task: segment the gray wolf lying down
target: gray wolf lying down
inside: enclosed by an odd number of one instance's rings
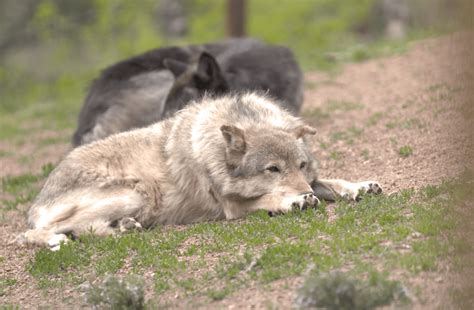
[[[310,137],[316,131],[265,97],[252,93],[216,98],[203,98],[201,102],[191,104],[173,117],[148,127],[118,134],[75,149],[52,172],[28,213],[29,230],[22,234],[22,239],[28,243],[46,245],[57,251],[61,242],[67,242],[67,235],[77,236],[90,231],[98,235],[107,235],[133,228],[149,228],[159,224],[183,224],[196,222],[239,218],[257,210],[266,210],[274,214],[283,214],[295,209],[315,207],[320,199],[333,200],[339,196],[355,200],[360,192],[382,192],[378,182],[371,181],[352,183],[341,180],[322,180],[317,177],[316,163],[310,148]]]

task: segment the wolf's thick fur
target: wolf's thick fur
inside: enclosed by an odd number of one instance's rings
[[[60,241],[65,241],[67,234],[77,235],[90,230],[100,235],[113,234],[116,228],[133,227],[152,227],[157,224],[182,224],[202,221],[238,218],[256,210],[266,210],[274,214],[285,213],[295,208],[314,207],[318,201],[310,185],[316,186],[322,198],[334,198],[335,193],[343,195],[343,189],[352,195],[370,184],[349,183],[344,187],[343,181],[322,181],[317,179],[316,163],[310,150],[308,136],[315,133],[314,129],[308,126],[264,97],[254,94],[244,94],[213,99],[207,98],[178,112],[174,117],[144,128],[118,134],[75,149],[52,172],[27,215],[30,228],[24,235],[28,243],[47,244],[54,249],[58,248]]]
[[[292,53],[288,48],[266,44],[254,39],[234,39],[210,44],[159,48],[117,63],[104,70],[99,78],[92,83],[79,116],[77,129],[73,137],[73,144],[76,146],[92,142],[112,134],[146,126],[169,116],[186,105],[191,100],[196,100],[206,92],[220,94],[230,92],[256,90],[267,91],[269,95],[279,100],[284,107],[294,114],[298,113],[303,99],[301,71]]]

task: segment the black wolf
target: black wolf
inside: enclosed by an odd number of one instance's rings
[[[285,109],[296,115],[299,111],[303,101],[302,82],[302,73],[290,49],[281,46],[269,45],[255,39],[234,39],[209,44],[159,48],[117,63],[105,69],[97,79],[93,81],[79,116],[77,129],[73,137],[73,144],[76,146],[94,141],[116,133],[149,125],[172,115],[191,101],[199,99],[204,93],[220,95],[221,94],[256,90],[265,92],[282,104]]]

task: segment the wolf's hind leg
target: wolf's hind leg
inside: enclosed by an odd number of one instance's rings
[[[90,233],[102,236],[115,234],[117,230],[113,228],[113,223],[120,224],[125,218],[132,218],[141,212],[145,205],[145,201],[141,194],[130,188],[119,188],[112,187],[106,188],[87,189],[73,194],[66,197],[56,205],[48,206],[38,206],[35,217],[30,220],[34,228],[25,233],[25,242],[49,246],[53,249],[59,249],[59,244],[63,241],[67,241],[66,235],[78,236],[85,233]],[[63,213],[62,209],[65,205],[74,205],[74,212]],[[127,224],[125,220],[123,225]]]
[[[351,182],[339,179],[320,179],[313,183],[313,189],[315,193],[318,198],[330,201],[334,201],[339,198],[356,201],[360,200],[361,195],[366,194],[378,194],[382,193],[382,188],[380,184],[375,181]]]
[[[90,232],[96,235],[104,236],[113,234],[117,231],[113,229],[113,223],[117,223],[121,232],[123,227],[131,228],[131,226],[138,227],[140,224],[133,219],[144,207],[144,201],[139,193],[131,189],[122,189],[109,192],[92,194],[81,199],[84,205],[79,205],[78,210],[71,218],[56,224],[56,231],[62,231],[70,232],[75,235]]]
[[[120,232],[129,232],[135,230],[141,231],[143,228],[141,224],[133,218],[129,217],[128,217],[121,219],[119,222],[119,228]]]
[[[69,240],[65,234],[60,233],[56,233],[51,229],[37,228],[39,229],[31,229],[17,237],[17,242],[22,243],[27,243],[40,245],[44,246],[48,246],[53,252],[59,250],[61,243],[67,243]]]

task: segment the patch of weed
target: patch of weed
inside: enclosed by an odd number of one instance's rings
[[[422,129],[426,127],[426,126],[420,119],[416,118],[411,118],[407,120],[394,120],[387,123],[385,125],[387,129],[401,128],[404,129]]]
[[[331,151],[329,155],[329,158],[335,161],[337,161],[341,159],[342,158],[340,152],[336,151]]]
[[[230,288],[226,287],[226,288],[218,290],[208,290],[207,293],[208,297],[215,301],[218,301],[223,299],[233,291]]]
[[[53,137],[45,138],[39,141],[39,146],[45,146],[59,144],[60,144],[71,141],[69,136],[60,136],[58,137]]]
[[[363,134],[364,130],[355,126],[352,126],[345,131],[337,131],[331,134],[331,138],[333,141],[337,141],[341,140],[345,141],[349,144],[353,144],[356,138],[358,138]]]
[[[369,126],[373,126],[377,124],[382,118],[385,115],[381,112],[374,112],[369,118],[367,122],[368,127]]]
[[[322,108],[317,107],[311,109],[305,110],[302,112],[302,116],[309,119],[311,121],[319,123],[329,120],[330,116],[330,114],[322,109]]]
[[[135,276],[130,276],[122,278],[118,278],[114,276],[109,276],[99,284],[91,286],[86,293],[86,299],[88,303],[94,307],[116,309],[130,309],[137,310],[144,309],[144,282],[142,278]]]
[[[19,305],[7,304],[0,304],[0,309],[3,310],[16,310],[20,309],[20,306]]]
[[[337,100],[330,100],[324,104],[328,112],[341,111],[346,112],[354,110],[358,110],[363,109],[364,105],[360,103],[356,102],[345,101]]]
[[[425,126],[419,119],[415,118],[412,118],[400,123],[400,127],[406,129],[418,128],[419,129],[424,128]]]
[[[12,278],[0,278],[0,296],[4,296],[8,287],[13,286],[17,283],[17,280]]]
[[[409,146],[406,145],[399,148],[399,152],[398,152],[400,156],[405,158],[408,157],[413,154],[413,149]]]
[[[320,142],[319,144],[321,149],[325,150],[329,148],[329,144],[324,142]]]
[[[369,159],[369,155],[370,153],[368,149],[364,149],[363,151],[362,149],[361,156],[365,159],[363,160],[367,160]]]
[[[397,124],[396,122],[392,121],[390,122],[389,122],[385,124],[386,128],[391,129],[392,129],[396,128]]]
[[[0,150],[0,158],[9,157],[13,155],[13,153],[8,151],[2,150]]]
[[[295,302],[296,306],[302,308],[315,307],[327,309],[352,309],[356,310],[361,309],[373,309],[384,305],[388,305],[395,301],[399,303],[407,303],[409,300],[404,287],[398,282],[389,280],[384,276],[376,272],[370,273],[369,278],[365,280],[361,280],[347,273],[337,272],[331,272],[329,273],[315,274],[308,276],[303,285],[298,292]]]

